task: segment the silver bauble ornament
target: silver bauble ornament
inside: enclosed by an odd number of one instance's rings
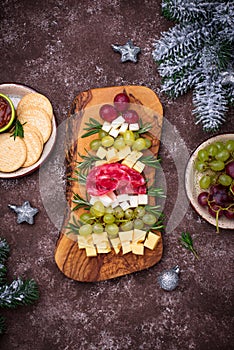
[[[159,276],[158,279],[159,284],[161,288],[167,291],[171,291],[175,289],[178,285],[179,281],[179,277],[178,275],[180,270],[178,265],[177,265],[171,269],[163,271]]]

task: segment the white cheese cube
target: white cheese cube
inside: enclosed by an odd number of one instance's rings
[[[121,116],[118,117],[112,121],[111,126],[111,127],[116,129],[117,128],[122,125],[125,121],[125,119]]]
[[[132,253],[138,255],[144,255],[144,245],[141,243],[132,243],[131,247],[132,249]]]
[[[113,162],[118,161],[118,157],[116,149],[113,147],[112,147],[108,149],[106,154],[106,158],[108,162]]]
[[[110,123],[106,121],[105,121],[102,126],[102,130],[106,131],[108,133],[111,129],[112,128],[111,123]]]
[[[128,123],[123,123],[119,129],[119,133],[121,134],[128,130]]]
[[[146,231],[138,229],[134,229],[133,233],[133,237],[132,242],[135,243],[139,243],[144,241],[146,236]]]
[[[134,208],[138,206],[138,195],[129,195],[129,197],[130,207],[134,207]]]
[[[106,242],[101,242],[96,245],[97,251],[99,253],[108,253],[112,250],[111,249],[109,241],[104,241]]]
[[[105,160],[99,160],[95,162],[95,166],[99,166],[107,163],[107,161]]]
[[[145,164],[144,164],[140,161],[139,160],[134,164],[133,169],[139,172],[140,173],[144,170],[145,166]]]
[[[95,202],[99,201],[99,197],[97,196],[90,196],[89,204],[90,203],[92,206]]]
[[[97,151],[96,153],[97,157],[101,158],[99,159],[104,159],[105,158],[107,154],[107,150],[101,146],[100,146]]]
[[[111,208],[116,208],[119,204],[119,202],[116,198],[116,200],[112,202],[111,206],[113,207]]]
[[[138,204],[141,205],[147,205],[148,203],[148,195],[146,194],[138,194]]]
[[[124,211],[130,208],[130,206],[129,202],[125,201],[123,202],[122,203],[121,201],[120,206]]]
[[[118,152],[118,154],[119,160],[123,159],[128,156],[131,152],[131,150],[130,146],[126,146]]]
[[[113,128],[109,131],[109,135],[115,138],[118,136],[119,132],[119,130],[114,128]]]
[[[118,198],[119,203],[122,202],[130,200],[129,199],[129,195],[127,194],[119,194],[121,195],[117,195],[117,200]]]
[[[94,243],[93,240],[92,235],[84,236],[79,235],[77,236],[79,249],[82,249],[90,247],[94,247]]]
[[[122,242],[128,242],[132,241],[133,235],[133,230],[129,230],[131,231],[120,231],[119,233],[119,237],[122,244],[124,243]]]
[[[139,126],[139,124],[137,123],[132,123],[134,124],[129,124],[129,130],[134,131],[136,131],[140,129]]]
[[[123,255],[128,253],[132,251],[131,243],[129,242],[124,242],[126,243],[122,244],[122,253]]]
[[[112,200],[108,195],[101,195],[103,196],[99,196],[99,200],[102,202],[105,207],[107,207],[111,205],[113,201]]]
[[[101,233],[92,233],[92,235],[93,243],[97,245],[98,244],[102,243],[103,242],[108,242],[108,237],[107,232],[103,232]]]

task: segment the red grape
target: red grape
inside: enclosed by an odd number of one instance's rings
[[[102,119],[108,122],[111,122],[118,117],[118,113],[117,111],[112,105],[108,104],[104,104],[100,109],[99,113]]]
[[[227,163],[225,167],[226,174],[230,176],[234,179],[234,161],[230,161],[232,162]]]
[[[124,93],[120,93],[116,95],[114,99],[114,104],[117,110],[121,112],[125,111],[128,108],[130,101],[129,97]]]
[[[131,124],[137,123],[139,120],[139,116],[137,112],[133,110],[128,110],[123,113],[123,118],[125,119],[126,123]]]
[[[198,202],[201,206],[205,206],[204,207],[208,205],[208,203],[209,193],[207,192],[203,192],[199,194],[198,198]]]
[[[224,210],[224,214],[228,219],[232,219],[233,221],[234,217],[234,206],[231,210],[231,208],[227,210]]]
[[[218,217],[221,217],[223,214],[223,210],[222,212],[221,207],[213,203],[211,203],[208,208],[208,211],[211,216],[216,217],[218,211]]]

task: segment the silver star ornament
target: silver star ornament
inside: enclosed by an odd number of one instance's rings
[[[137,62],[137,56],[140,52],[141,51],[140,47],[134,46],[132,41],[131,40],[127,40],[129,41],[124,45],[123,46],[119,45],[113,45],[112,43],[112,47],[115,52],[119,52],[121,55],[121,62],[123,63],[127,61],[131,61],[135,63]]]
[[[8,207],[14,211],[16,214],[17,212],[17,223],[20,224],[23,222],[27,222],[29,224],[33,224],[34,222],[34,216],[38,213],[38,209],[36,208],[31,207],[29,201],[25,201],[22,206],[18,206],[9,204]]]

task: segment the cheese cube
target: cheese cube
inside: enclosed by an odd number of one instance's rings
[[[107,161],[105,160],[99,160],[95,162],[95,166],[99,166],[107,163]]]
[[[111,126],[111,127],[116,129],[117,128],[122,125],[125,121],[125,119],[121,116],[118,117],[112,121]]]
[[[140,129],[139,126],[139,124],[137,123],[131,123],[133,124],[129,124],[129,130],[134,131],[136,131]]]
[[[144,243],[144,246],[152,250],[155,249],[155,248],[158,243],[160,239],[160,236],[157,235],[151,232],[149,232],[147,237]]]
[[[108,162],[114,162],[119,160],[118,157],[118,153],[115,148],[112,147],[108,149],[106,154],[106,158]]]
[[[116,208],[119,204],[119,202],[116,198],[116,200],[112,202],[111,206],[113,207],[111,208]]]
[[[131,149],[130,146],[126,146],[118,152],[118,154],[119,160],[123,159],[131,153]]]
[[[123,123],[119,129],[119,133],[121,134],[128,130],[128,123]]]
[[[94,243],[93,240],[92,235],[84,236],[78,235],[77,237],[79,249],[82,249],[94,247]]]
[[[109,241],[104,241],[106,242],[101,242],[96,245],[97,251],[99,253],[108,253],[112,250],[111,249]]]
[[[145,166],[145,164],[144,164],[140,161],[139,160],[134,164],[133,169],[139,172],[140,173],[144,170]]]
[[[112,128],[111,123],[110,123],[106,121],[105,121],[102,126],[102,130],[106,131],[108,133],[111,129]]]
[[[133,230],[129,230],[131,231],[120,231],[119,233],[119,237],[122,244],[126,242],[128,242],[132,241],[133,235]]]
[[[138,194],[138,204],[141,205],[147,205],[148,203],[148,195],[146,194]]]
[[[120,251],[121,246],[121,242],[119,237],[114,238],[110,239],[112,246],[116,254],[118,254]]]
[[[123,255],[128,253],[132,251],[131,243],[129,242],[124,242],[124,245],[122,242],[122,253]]]
[[[144,245],[141,243],[132,243],[131,247],[132,249],[132,253],[136,254],[137,255],[144,255]]]
[[[95,247],[94,246],[92,247],[86,247],[86,253],[87,257],[93,257],[97,256],[97,252]]]
[[[122,203],[121,201],[120,206],[124,211],[130,208],[130,204],[126,201],[123,202]]]
[[[93,243],[97,245],[100,243],[104,242],[108,242],[108,237],[107,232],[104,232],[100,233],[92,233],[92,235]]]
[[[134,229],[133,233],[133,237],[132,242],[135,243],[143,242],[145,239],[146,235],[146,231],[138,229]]]
[[[137,207],[138,205],[138,195],[130,195],[129,197],[130,207]]]
[[[117,195],[117,198],[119,202],[122,202],[130,200],[129,199],[129,195],[127,194],[119,194],[121,195]]]
[[[90,201],[89,202],[92,206],[95,202],[99,201],[99,197],[95,196],[90,196]]]
[[[113,128],[109,131],[109,135],[115,138],[118,136],[119,132],[119,130],[114,128]]]
[[[128,155],[127,156],[122,163],[123,164],[124,164],[130,167],[134,167],[133,166],[142,155],[143,155],[142,152],[134,151],[133,151]]]
[[[97,151],[96,153],[97,157],[101,158],[99,159],[104,159],[105,158],[107,154],[107,150],[101,146],[100,146]]]
[[[128,158],[129,156],[123,160],[122,163],[124,165],[129,166],[127,167],[132,168],[135,163],[135,161],[130,158]]]

